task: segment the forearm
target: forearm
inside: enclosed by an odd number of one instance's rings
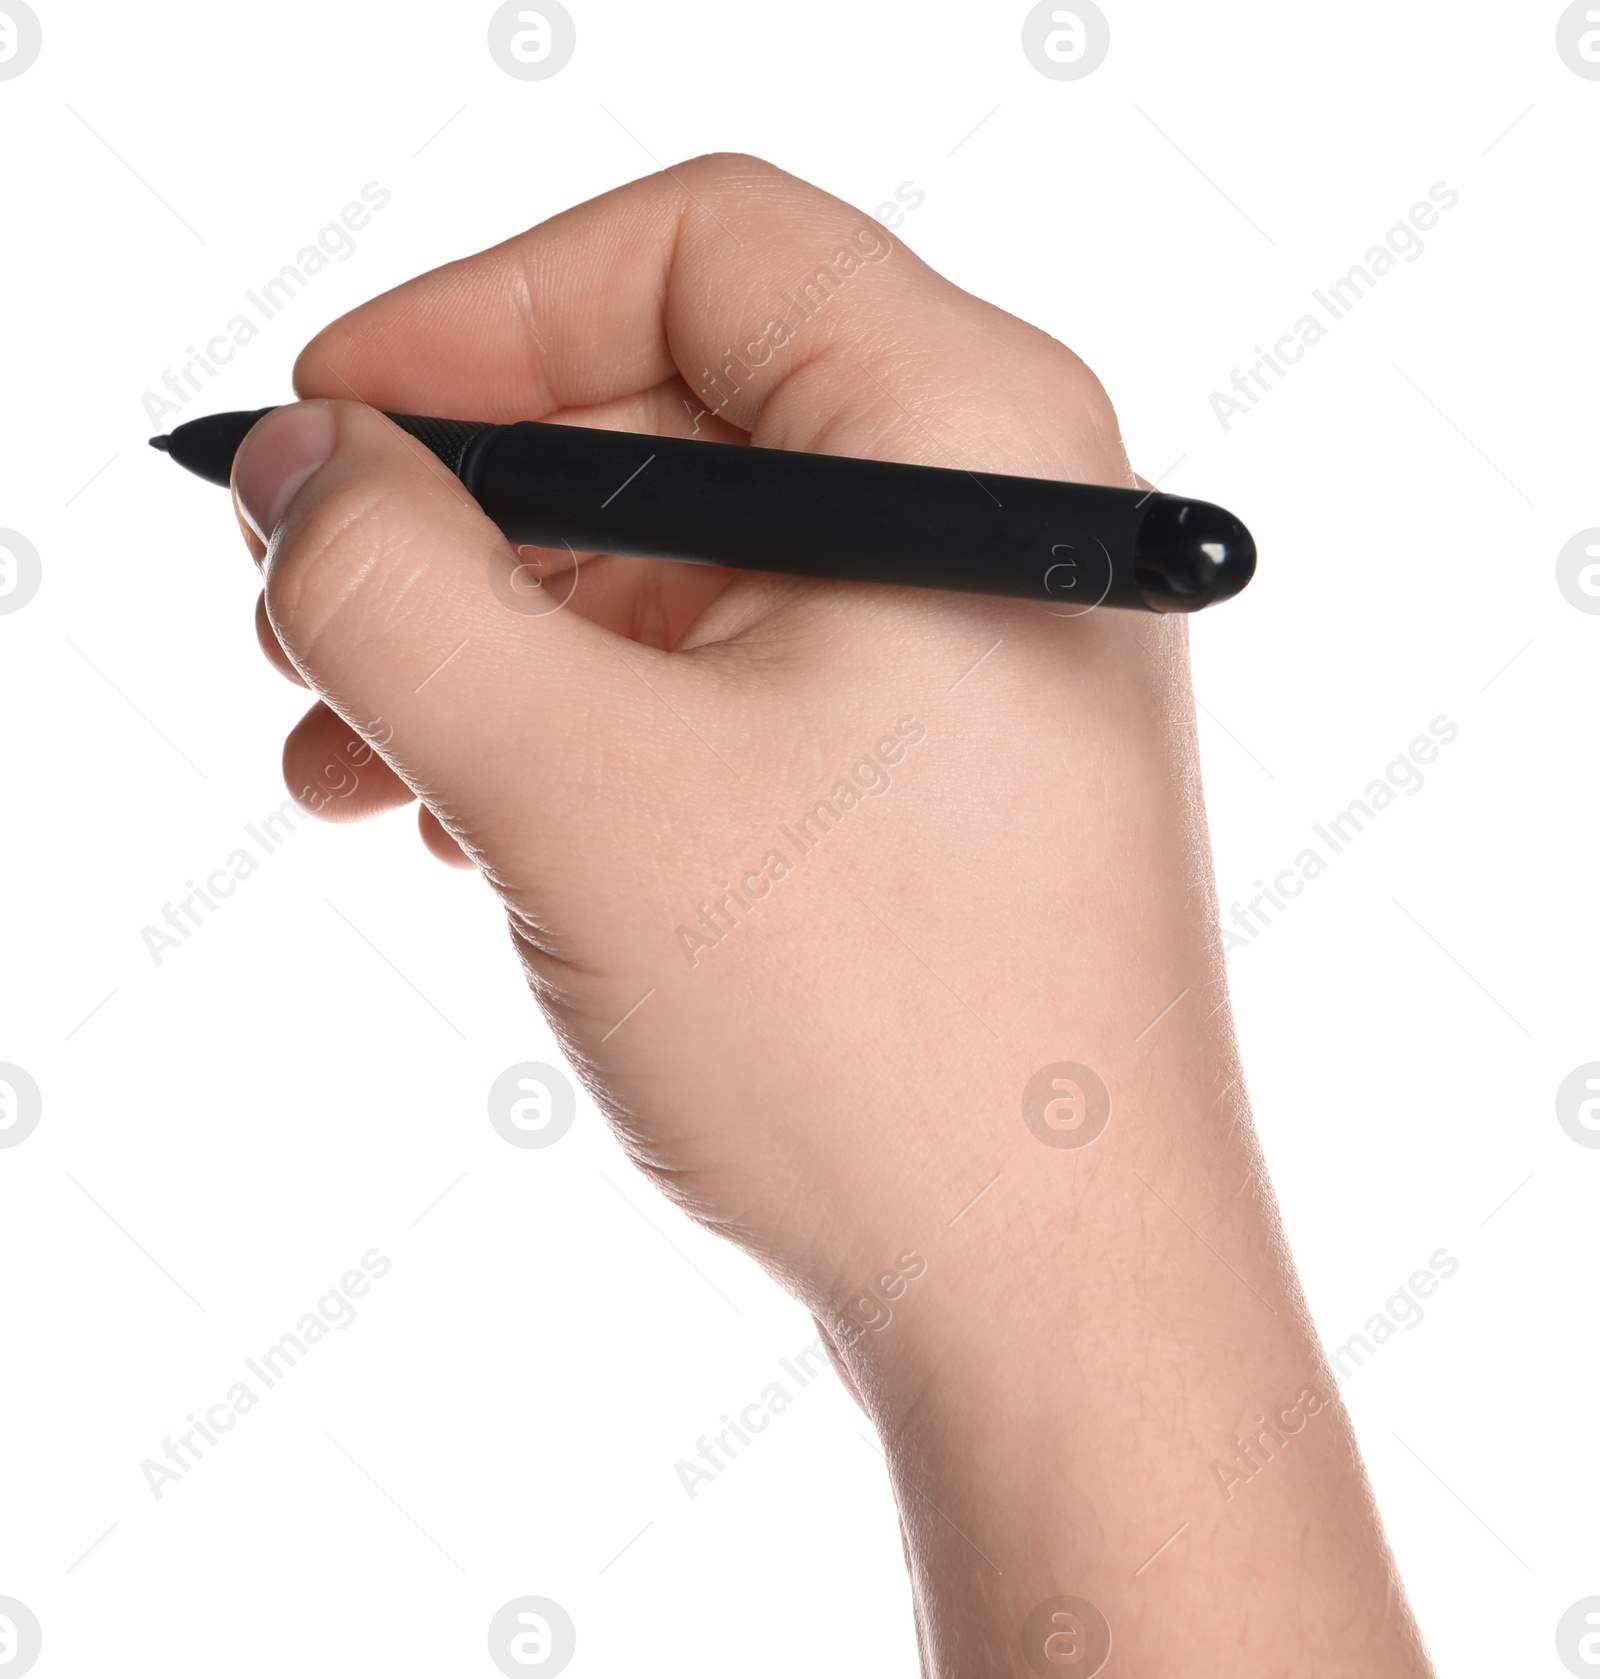
[[[1054,1597],[1085,1598],[1106,1618],[1122,1679],[1421,1676],[1430,1672],[1397,1580],[1344,1411],[1305,1309],[1249,1117],[1216,943],[1208,848],[1198,807],[1189,728],[1170,717],[1117,758],[1098,798],[1115,809],[1117,844],[1074,858],[1071,893],[1043,892],[994,934],[999,947],[1031,956],[1003,1009],[1006,1047],[971,1073],[968,1121],[987,1152],[971,1206],[929,1223],[926,1278],[906,1290],[884,1330],[857,1337],[842,1356],[882,1437],[904,1525],[929,1679],[1092,1672],[1096,1645],[1084,1649],[1072,1621],[1029,1616]],[[1042,1117],[1035,1068],[1055,1060],[1085,1062],[1104,1084],[1112,1112],[1098,1135],[1067,1074],[1058,1130]]]
[[[952,1228],[935,1278],[908,1293],[890,1333],[856,1344],[856,1382],[880,1428],[906,1533],[927,1672],[936,1678],[1090,1671],[1076,1658],[1071,1623],[1028,1623],[1035,1608],[1060,1595],[1086,1599],[1106,1617],[1123,1677],[1422,1675],[1430,1672],[1390,1563],[1347,1420],[1303,1310],[1238,1098],[1201,1108],[1192,1101],[1193,1060],[1180,1052],[1156,1068],[1147,1090],[1123,1095],[1115,1127],[1095,1147],[1046,1160],[1007,1197],[986,1196]],[[1195,1042],[1192,1054],[1228,1066],[1224,1046]]]

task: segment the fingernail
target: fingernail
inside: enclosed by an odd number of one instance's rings
[[[335,419],[332,409],[323,403],[303,403],[280,408],[263,418],[248,434],[234,461],[234,487],[241,513],[263,543],[268,543],[294,495],[331,455],[335,441]]]

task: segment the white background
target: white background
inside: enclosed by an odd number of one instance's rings
[[[1022,4],[787,6],[575,0],[577,55],[550,81],[513,81],[486,51],[487,6],[37,4],[45,50],[0,96],[6,247],[0,270],[0,521],[38,546],[44,584],[0,629],[5,794],[0,1051],[43,1088],[43,1123],[0,1161],[0,1592],[28,1603],[46,1631],[39,1674],[491,1673],[483,1634],[507,1598],[535,1592],[565,1604],[580,1631],[573,1675],[916,1672],[897,1530],[880,1458],[830,1372],[691,1503],[673,1467],[812,1338],[810,1320],[745,1260],[674,1213],[631,1171],[587,1100],[559,1146],[513,1150],[487,1124],[486,1087],[512,1061],[557,1058],[486,889],[424,856],[408,815],[353,829],[303,825],[181,950],[156,967],[139,933],[283,798],[277,755],[304,702],[257,657],[250,621],[257,583],[226,501],[149,452],[143,396],[373,179],[394,201],[188,412],[282,401],[297,347],[354,302],[640,174],[710,149],[754,151],[871,211],[907,181],[926,195],[899,235],[947,275],[1073,344],[1109,386],[1139,470],[1240,511],[1262,550],[1252,589],[1193,626],[1209,801],[1223,905],[1248,898],[1440,714],[1460,726],[1418,793],[1401,798],[1231,965],[1253,1100],[1296,1256],[1323,1336],[1343,1343],[1440,1247],[1461,1269],[1345,1388],[1407,1586],[1443,1673],[1554,1675],[1557,1616],[1599,1586],[1595,1199],[1600,1160],[1556,1125],[1556,1085],[1600,1050],[1592,724],[1599,625],[1556,590],[1557,550],[1597,524],[1594,162],[1600,91],[1556,55],[1557,6],[1112,3],[1110,56],[1083,81],[1049,81],[1021,53]],[[372,1247],[393,1261],[349,1329],[334,1333],[158,1503],[139,1468]],[[1441,180],[1461,201],[1269,396],[1224,432],[1208,399]]]

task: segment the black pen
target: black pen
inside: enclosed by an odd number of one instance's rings
[[[455,474],[511,542],[827,578],[915,586],[1049,601],[1070,615],[1100,606],[1189,613],[1239,593],[1255,572],[1255,543],[1236,516],[1211,503],[1147,491],[531,422],[504,425],[390,414],[388,418],[434,453]],[[186,422],[150,444],[211,483],[228,485],[235,451],[264,410],[213,415]]]

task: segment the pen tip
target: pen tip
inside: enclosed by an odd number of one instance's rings
[[[265,408],[251,412],[231,412],[202,416],[176,426],[171,434],[148,439],[152,446],[164,453],[177,464],[214,484],[226,486],[230,483],[232,462],[239,445],[252,427],[269,409]]]

